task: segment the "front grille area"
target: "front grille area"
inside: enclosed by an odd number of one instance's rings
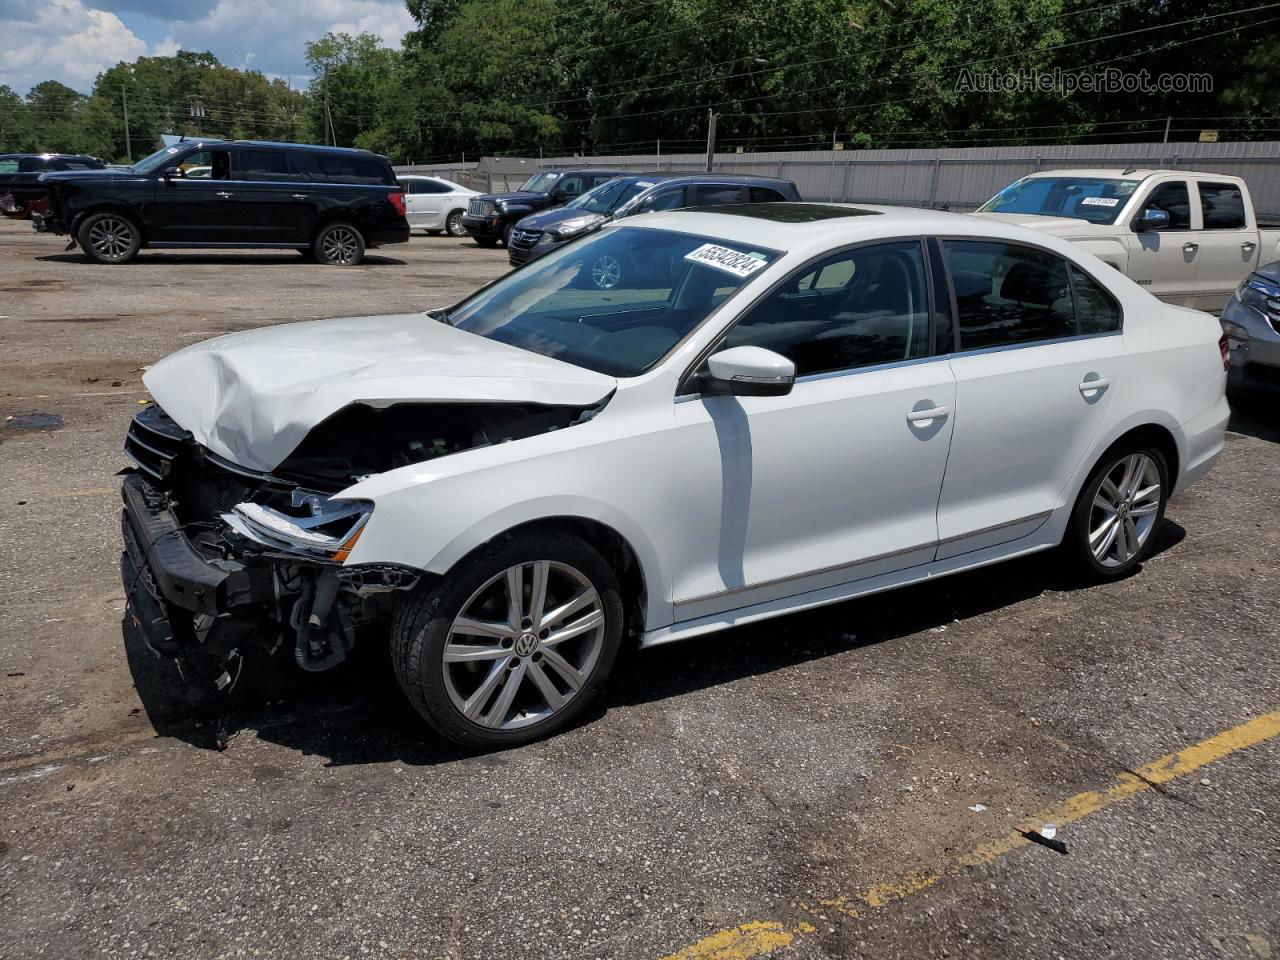
[[[131,424],[124,445],[125,454],[150,480],[166,488],[171,484],[175,463],[187,442],[191,440],[191,434],[177,424],[157,405],[151,405],[137,414]]]
[[[481,216],[485,215],[485,209],[487,202],[479,198],[470,200],[468,208],[468,213],[473,216]]]
[[[543,231],[516,229],[512,231],[509,243],[509,250],[526,253],[536,245],[543,235]]]

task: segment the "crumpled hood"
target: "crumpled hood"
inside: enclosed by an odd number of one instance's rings
[[[447,326],[421,313],[294,323],[227,335],[185,348],[156,363],[142,378],[157,403],[202,445],[237,464],[253,470],[270,471],[284,461],[314,426],[353,402],[382,406],[409,401],[521,402],[554,405],[590,405],[606,397],[617,385],[611,377]]]
[[[1065,238],[1089,235],[1095,228],[1100,226],[1109,229],[1108,225],[1095,224],[1082,218],[1060,217],[1029,214],[975,213],[973,216],[993,219],[1057,236]]]

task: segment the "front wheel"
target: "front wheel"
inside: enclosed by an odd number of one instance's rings
[[[83,251],[94,261],[104,264],[120,264],[129,262],[136,256],[141,246],[141,231],[133,221],[121,214],[113,212],[105,212],[87,216],[77,231],[77,239]]]
[[[564,728],[588,706],[604,685],[617,654],[623,631],[623,608],[617,577],[605,559],[590,545],[567,534],[541,533],[500,538],[464,565],[399,607],[391,631],[397,679],[419,713],[442,735],[456,743],[473,747],[502,747],[523,744]]]
[[[357,228],[345,223],[333,223],[324,227],[317,235],[312,247],[316,259],[323,264],[339,266],[355,266],[363,260],[365,252],[365,244],[362,236]]]
[[[1169,492],[1168,466],[1162,453],[1155,447],[1139,443],[1111,449],[1087,479],[1073,510],[1064,545],[1079,569],[1094,579],[1111,580],[1123,577],[1150,555],[1157,531],[1163,518]]]

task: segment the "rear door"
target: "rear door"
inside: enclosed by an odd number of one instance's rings
[[[1229,295],[1256,264],[1258,255],[1258,232],[1251,223],[1243,191],[1238,183],[1202,180],[1195,182],[1203,226],[1195,240],[1199,243],[1196,285],[1197,307],[1216,312],[1222,310]]]
[[[1091,448],[1124,368],[1120,307],[1100,283],[1056,254],[1036,247],[991,240],[949,239],[941,244],[957,307],[958,349],[949,362],[956,381],[956,422],[938,509],[939,559],[1014,540],[1035,531],[1061,503],[1064,491]]]
[[[307,218],[307,194],[299,185],[300,177],[290,171],[288,150],[283,149],[239,147],[232,152],[232,179],[225,189],[231,196],[218,196],[231,207],[229,241],[245,243],[307,243],[304,227]]]
[[[1170,226],[1164,230],[1135,232],[1128,235],[1128,276],[1154,295],[1165,301],[1194,306],[1196,295],[1196,279],[1199,266],[1199,239],[1188,182],[1184,178],[1155,184],[1138,208],[1137,217],[1141,218],[1147,209],[1156,208],[1166,211],[1170,217]]]

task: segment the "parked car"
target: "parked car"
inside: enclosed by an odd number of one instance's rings
[[[39,177],[44,173],[55,171],[103,169],[104,163],[97,158],[85,155],[55,154],[0,154],[0,213],[12,219],[29,219],[33,213],[43,211],[47,201],[47,191],[39,182]]]
[[[327,264],[349,266],[362,262],[366,249],[409,240],[404,197],[386,158],[363,150],[270,142],[198,140],[165,147],[124,171],[91,170],[46,174],[41,181],[49,194],[49,210],[32,218],[37,231],[69,235],[91,259],[104,264],[127,263],[143,248],[295,248]]]
[[[1243,280],[1231,297],[1221,315],[1221,325],[1226,336],[1230,353],[1229,389],[1239,393],[1255,389],[1280,390],[1280,260],[1262,266]]]
[[[444,178],[421,175],[400,175],[398,179],[406,197],[407,216],[411,229],[422,229],[431,235],[439,235],[442,231],[456,237],[466,236],[466,231],[461,222],[470,198],[480,195],[478,191],[472,190]]]
[[[588,191],[562,207],[528,216],[518,222],[507,244],[509,262],[515,267],[545,254],[571,239],[600,228],[605,222],[641,213],[682,208],[764,202],[799,201],[800,197],[794,182],[773,178],[708,173],[698,174],[657,174],[619,176]],[[602,264],[592,272],[597,286],[616,285],[620,279],[612,264]]]
[[[1168,302],[1217,311],[1239,282],[1258,265],[1280,257],[1280,223],[1259,223],[1246,183],[1239,177],[1186,171],[1128,169],[1049,170],[1022,178],[979,207],[978,213],[1072,240]]]
[[[624,173],[623,171],[597,170],[552,170],[531,175],[517,191],[504,193],[484,194],[471,198],[466,214],[462,218],[462,225],[480,246],[493,247],[500,241],[506,244],[516,222],[532,213],[562,205],[596,186]]]
[[[188,347],[152,366],[143,379],[157,405],[138,413],[126,441],[124,579],[132,624],[191,675],[231,680],[251,645],[291,645],[299,667],[320,671],[344,659],[358,636],[389,632],[393,667],[413,706],[445,737],[474,746],[520,744],[565,726],[599,694],[623,641],[653,646],[1054,548],[1085,575],[1104,580],[1129,575],[1153,550],[1167,499],[1206,473],[1223,448],[1227,412],[1222,332],[1212,316],[1163,303],[1074,244],[998,221],[923,210],[786,203],[659,213],[616,222],[497,280],[450,308],[419,314],[299,323],[240,332]],[[595,258],[626,254],[653,265],[626,288],[572,290],[572,280]]]

